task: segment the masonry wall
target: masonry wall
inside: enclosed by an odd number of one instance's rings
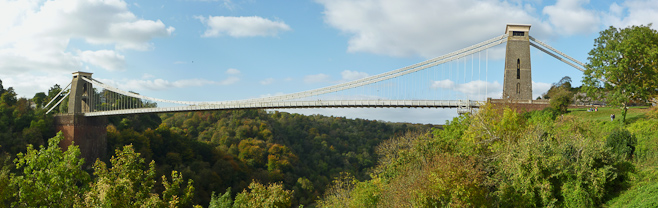
[[[549,100],[516,100],[494,99],[488,99],[488,102],[495,105],[500,106],[507,106],[511,108],[516,110],[519,113],[527,112],[531,111],[542,110],[545,108],[550,107]]]
[[[503,97],[515,100],[529,100],[533,99],[532,97],[531,64],[529,38],[527,31],[524,36],[509,36],[506,48],[506,52],[504,76]],[[519,76],[517,76],[517,68],[519,68]]]
[[[106,128],[108,123],[107,117],[86,117],[81,114],[61,114],[56,116],[55,117],[55,127],[57,131],[61,131],[65,139],[60,142],[60,147],[65,150],[72,144],[78,145],[80,149],[82,158],[85,158],[85,165],[88,166],[92,165],[97,158],[103,158],[107,156],[107,142],[106,138],[107,132]]]

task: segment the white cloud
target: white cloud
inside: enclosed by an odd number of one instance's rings
[[[440,88],[443,89],[453,89],[455,85],[456,84],[452,81],[448,79],[444,80],[434,81],[431,86],[434,89]]]
[[[477,80],[462,84],[457,84],[450,80],[446,79],[446,80],[433,81],[431,85],[431,89],[440,89],[453,90],[462,93],[467,96],[471,98],[483,97],[486,92],[486,97],[496,98],[500,98],[502,95],[503,85],[496,81],[492,82],[488,82],[480,80]],[[548,91],[550,88],[551,84],[549,83],[536,82],[532,81],[533,95],[533,99]]]
[[[223,84],[222,82],[218,82],[202,79],[189,79],[173,81],[163,80],[165,79],[143,80],[128,80],[118,81],[106,79],[99,79],[104,83],[118,88],[123,90],[138,91],[136,92],[147,90],[156,90],[156,91],[169,89],[174,88],[196,87],[208,85],[212,85]]]
[[[226,79],[219,82],[218,84],[223,85],[231,85],[236,83],[241,80],[240,79],[240,78],[233,76],[231,76]]]
[[[18,97],[22,97],[31,98],[38,92],[47,92],[50,88],[56,84],[59,84],[61,88],[66,87],[71,80],[71,73],[58,73],[60,74],[46,75],[40,75],[20,74],[9,76],[3,76],[1,79],[2,83],[5,88],[13,87],[18,95]]]
[[[119,54],[112,50],[100,50],[96,51],[83,51],[79,52],[79,56],[82,61],[102,68],[111,71],[123,71],[125,68],[125,57]]]
[[[536,82],[532,81],[532,85],[533,91],[532,89],[533,95],[532,99],[533,98],[534,99],[542,95],[542,94],[547,92],[550,88],[552,84],[548,83]]]
[[[261,81],[260,82],[261,85],[268,85],[273,83],[274,81],[274,79],[272,78],[267,78]]]
[[[72,0],[44,1],[40,0],[8,1],[0,0],[0,74],[25,77],[41,81],[40,77],[44,75],[56,77],[60,74],[85,69],[91,65],[112,71],[125,70],[125,57],[114,50],[119,49],[125,49],[146,50],[154,47],[150,42],[153,38],[170,36],[175,28],[166,26],[159,20],[146,20],[138,17],[129,11],[127,3],[121,0],[106,0],[102,1]],[[81,40],[95,46],[93,51],[72,48],[68,43],[73,39]],[[18,89],[21,84],[17,84],[17,91],[30,91]],[[90,64],[85,67],[84,63]]]
[[[219,16],[211,16],[207,17],[197,16],[196,18],[206,25],[207,29],[201,37],[217,37],[227,35],[234,37],[244,37],[267,36],[275,36],[281,32],[290,30],[290,27],[282,21],[274,21],[256,16],[243,17]]]
[[[555,27],[558,32],[569,34],[588,34],[599,31],[600,27],[600,21],[599,16],[595,11],[583,9],[583,4],[588,4],[590,0],[558,0],[556,4],[554,5],[544,7],[543,13],[548,15],[550,23]]]
[[[616,3],[612,3],[609,9],[609,13],[604,16],[604,24],[624,28],[633,25],[646,25],[653,22],[652,29],[658,29],[658,1],[652,0],[627,0],[620,5]]]
[[[304,82],[308,84],[317,83],[324,83],[331,82],[331,77],[328,75],[324,74],[320,73],[322,74],[308,75],[303,78]]]
[[[156,90],[156,91],[169,89],[174,88],[199,87],[209,85],[232,85],[240,81],[240,78],[236,76],[230,76],[223,80],[218,81],[214,81],[203,79],[187,79],[172,81],[162,79],[158,78],[156,79],[152,79],[156,77],[152,74],[144,73],[141,80],[123,80],[119,81],[108,79],[98,79],[108,85],[116,87],[123,90],[139,91],[150,90]]]
[[[491,38],[503,34],[506,23],[532,23],[532,35],[539,38],[552,35],[550,24],[541,21],[528,11],[533,9],[527,5],[515,4],[503,1],[464,0],[460,1],[444,0],[429,1],[425,0],[316,0],[325,7],[324,12],[325,22],[350,36],[347,51],[352,52],[364,52],[395,56],[406,56],[419,55],[425,57],[436,57]]]
[[[230,0],[223,0],[223,6],[229,10],[231,10],[231,11],[235,10],[236,6],[236,4],[235,4]]]
[[[341,74],[343,81],[350,81],[364,78],[369,76],[367,73],[363,72],[353,71],[349,70],[345,70],[341,72]]]
[[[119,0],[107,1],[63,0],[61,1],[47,1],[40,7],[27,11],[25,17],[15,24],[8,33],[3,34],[3,40],[0,45],[16,43],[41,38],[51,38],[57,40],[75,38],[81,38],[92,44],[113,44],[118,48],[145,50],[151,47],[149,41],[156,37],[167,37],[174,31],[174,27],[167,27],[160,21],[146,20],[137,18],[133,13],[129,11],[126,3]]]
[[[467,83],[457,84],[451,80],[446,79],[446,80],[433,81],[431,85],[431,89],[443,89],[452,90],[463,94],[470,98],[487,97],[495,98],[499,98],[502,96],[502,92],[503,86],[498,81],[490,82],[479,80],[472,81]]]
[[[226,70],[226,74],[233,75],[237,75],[241,73],[239,70],[232,68],[230,68]]]

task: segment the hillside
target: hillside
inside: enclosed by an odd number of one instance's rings
[[[427,132],[431,126],[383,122],[316,115],[308,116],[275,111],[271,112],[260,110],[238,110],[232,111],[197,112],[162,114],[158,119],[153,116],[132,116],[112,119],[114,124],[108,127],[108,145],[112,150],[131,143],[148,160],[155,160],[159,174],[175,170],[180,171],[184,177],[195,181],[195,202],[204,205],[208,204],[212,192],[223,193],[230,187],[233,195],[247,188],[252,180],[264,184],[282,183],[284,189],[293,190],[292,205],[309,205],[322,195],[333,178],[345,171],[363,180],[369,179],[369,173],[376,163],[378,159],[375,149],[381,142],[410,131],[417,132]],[[140,123],[151,123],[145,126]]]
[[[609,115],[621,111],[613,108],[600,108],[598,112],[588,112],[584,109],[569,109],[569,113],[562,116],[557,111],[549,109],[520,114],[510,108],[487,105],[474,115],[455,118],[442,129],[435,129],[430,133],[408,135],[387,141],[377,148],[381,158],[370,180],[359,180],[346,174],[335,180],[332,187],[319,203],[321,207],[441,207],[445,206],[464,207],[591,207],[595,206],[624,207],[655,207],[658,203],[658,185],[658,153],[658,110],[645,108],[630,108],[626,125],[609,119]]]
[[[59,141],[64,138],[54,132],[53,115],[45,115],[45,109],[30,107],[30,100],[23,98],[18,99],[12,88],[4,89],[0,86],[0,206],[5,207],[69,207],[75,204],[84,207],[129,207],[149,204],[149,207],[162,207],[166,204],[187,207],[194,205],[208,206],[213,192],[236,200],[236,206],[248,206],[249,189],[254,192],[259,188],[280,190],[286,206],[311,205],[322,195],[333,179],[343,173],[348,173],[361,180],[370,179],[369,174],[379,159],[374,150],[382,142],[409,132],[427,132],[432,126],[353,119],[317,115],[309,116],[274,111],[246,110],[117,116],[109,117],[110,122],[107,128],[108,157],[95,161],[82,161],[78,147],[71,147],[64,151],[59,148]],[[52,87],[44,101],[52,100],[60,88]],[[65,196],[69,199],[63,205],[56,196]]]

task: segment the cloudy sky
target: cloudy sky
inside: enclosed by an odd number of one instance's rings
[[[613,1],[609,0],[560,0],[554,1],[534,0],[313,0],[279,1],[240,0],[173,0],[151,1],[97,0],[0,0],[0,79],[5,87],[13,86],[20,97],[31,97],[37,92],[46,91],[55,84],[67,85],[74,71],[93,72],[93,77],[123,89],[162,99],[193,101],[214,101],[243,99],[303,91],[386,72],[454,51],[502,34],[507,23],[532,23],[531,35],[583,62],[587,62],[587,55],[599,31],[610,26],[621,27],[658,22],[658,0]],[[381,120],[427,123],[442,123],[457,113],[454,109],[308,109],[293,111],[310,114],[318,113]],[[582,73],[537,50],[531,49],[535,97],[546,91],[550,85],[564,76],[570,76],[579,86]],[[461,83],[450,80],[437,80],[431,83],[433,89],[453,88],[466,93],[488,87],[494,97],[501,92],[503,46],[490,50],[488,79]]]

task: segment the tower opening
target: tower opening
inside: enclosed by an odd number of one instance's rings
[[[520,79],[520,59],[517,59],[517,71],[516,76],[517,74],[517,79]]]
[[[513,31],[513,36],[523,36],[526,34],[524,32],[520,31]]]

